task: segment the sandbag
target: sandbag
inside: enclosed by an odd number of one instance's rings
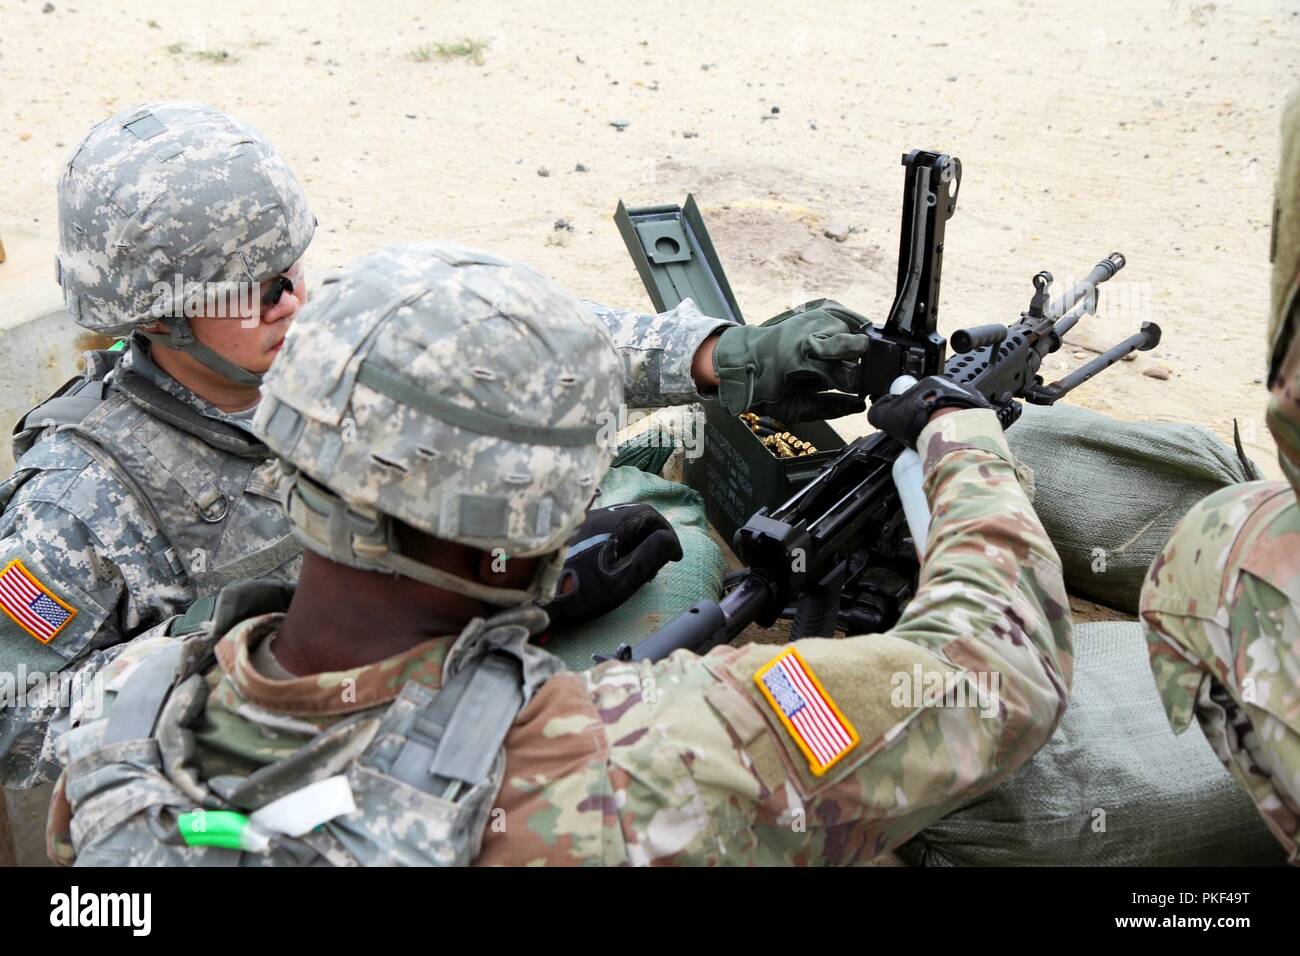
[[[1036,756],[997,787],[923,831],[897,851],[912,865],[1284,865],[1286,855],[1261,820],[1256,808],[1219,761],[1196,723],[1176,737],[1170,729],[1149,668],[1141,623],[1103,622],[1076,626],[1074,682],[1069,705],[1054,735]]]
[[[1225,486],[1252,479],[1254,466],[1239,459],[1234,451],[1202,427],[1180,424],[1128,422],[1065,404],[1049,408],[1026,405],[1022,417],[1006,433],[1013,454],[1034,472],[1034,506],[1062,560],[1067,588],[1071,593],[1135,614],[1144,577],[1178,521],[1201,499]]]
[[[665,565],[652,581],[643,586],[621,606],[586,625],[549,636],[545,648],[560,657],[570,669],[581,670],[592,666],[592,653],[611,653],[622,643],[635,644],[701,599],[719,599],[726,562],[720,548],[709,534],[702,497],[694,489],[630,467],[611,467],[602,479],[594,508],[636,501],[653,506],[673,524],[683,551],[683,559]]]

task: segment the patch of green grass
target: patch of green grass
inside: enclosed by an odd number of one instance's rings
[[[193,58],[216,63],[229,63],[238,62],[238,57],[233,56],[228,50],[222,49],[207,48],[192,50],[183,42],[174,42],[165,48],[168,53],[174,55],[185,54]]]
[[[481,66],[484,62],[484,53],[488,48],[488,41],[467,38],[457,42],[449,43],[427,43],[410,51],[410,58],[417,62],[428,62],[436,58],[446,60],[462,58]]]
[[[227,50],[221,49],[206,49],[197,51],[192,54],[195,58],[213,62],[236,62],[238,58],[232,56]]]

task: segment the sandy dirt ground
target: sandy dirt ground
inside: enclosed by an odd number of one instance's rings
[[[1164,327],[1163,345],[1076,392],[1079,403],[1122,417],[1197,422],[1228,438],[1237,417],[1251,453],[1271,476],[1279,474],[1264,421],[1263,365],[1271,204],[1280,99],[1297,80],[1300,3],[1167,0],[1050,4],[997,0],[963,4],[523,2],[255,3],[91,3],[84,0],[0,0],[0,236],[15,254],[0,270],[0,308],[32,269],[52,273],[57,169],[90,124],[133,103],[160,98],[200,98],[255,123],[286,153],[308,189],[321,225],[307,262],[317,276],[389,241],[449,238],[524,259],[585,295],[628,306],[647,302],[610,219],[615,205],[699,200],[743,308],[752,322],[816,296],[832,296],[872,318],[882,318],[893,293],[903,152],[915,147],[948,151],[964,160],[964,180],[945,255],[941,329],[1013,318],[1027,303],[1034,271],[1079,278],[1102,255],[1119,248],[1130,260],[1080,337],[1082,346],[1116,342],[1145,319]],[[1048,362],[1049,378],[1091,354],[1072,344]],[[439,57],[434,45],[485,41],[480,56]],[[843,243],[823,235],[834,225],[850,230]]]

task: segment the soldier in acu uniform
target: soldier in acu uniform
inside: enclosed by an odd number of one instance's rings
[[[1300,93],[1296,91],[1285,106],[1282,128],[1283,149],[1274,220],[1272,298],[1269,332],[1267,424],[1276,441],[1286,482],[1250,482],[1209,495],[1183,518],[1148,574],[1141,601],[1153,673],[1174,730],[1182,731],[1196,718],[1219,758],[1256,803],[1268,826],[1287,851],[1291,863],[1300,865],[1300,500],[1300,252]]]
[[[51,674],[93,664],[107,648],[175,614],[197,598],[247,576],[296,577],[301,551],[274,499],[274,479],[267,449],[248,429],[260,381],[305,294],[300,262],[316,226],[301,187],[280,155],[252,128],[198,103],[156,103],[126,111],[96,126],[70,156],[60,177],[58,275],[68,311],[79,325],[97,332],[128,337],[123,347],[86,354],[86,373],[24,416],[14,429],[15,472],[0,485],[0,670],[24,683],[23,675]],[[49,701],[25,699],[0,711],[0,783],[28,787],[54,774],[44,728],[60,702],[55,683],[45,682]],[[186,283],[243,283],[225,288],[248,291],[249,309],[236,297],[211,305],[201,291],[186,307]]]
[[[921,451],[934,519],[918,594],[890,633],[773,646],[722,647],[703,657],[680,651],[659,664],[608,662],[583,673],[568,672],[533,640],[549,625],[534,601],[547,598],[612,450],[597,443],[601,420],[624,396],[624,367],[606,329],[569,295],[530,269],[460,247],[412,243],[362,258],[321,289],[289,332],[282,357],[269,372],[253,429],[282,460],[288,516],[307,548],[297,590],[269,581],[223,589],[210,622],[173,621],[135,640],[104,672],[107,708],[96,720],[78,709],[56,748],[65,768],[51,808],[49,837],[55,859],[89,865],[861,863],[890,848],[1009,774],[1048,738],[1065,706],[1071,675],[1070,621],[1059,561],[1026,497],[996,418],[977,396],[927,381],[872,408],[874,422]],[[969,702],[907,692],[920,677],[969,689]]]

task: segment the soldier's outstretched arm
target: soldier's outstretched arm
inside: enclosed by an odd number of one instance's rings
[[[969,410],[946,414],[923,429],[918,440],[934,519],[919,591],[895,629],[886,634],[718,649],[703,659],[683,652],[653,666],[605,664],[585,677],[607,747],[606,861],[622,857],[634,863],[856,863],[884,852],[1004,778],[1047,741],[1065,707],[1071,678],[1071,623],[1059,561],[1017,477],[1013,459],[992,411]],[[580,816],[565,802],[559,813],[576,827]]]
[[[689,298],[669,311],[657,315],[610,307],[591,301],[583,302],[607,328],[623,361],[625,377],[625,401],[631,407],[656,407],[696,402],[711,396],[708,390],[701,392],[693,372],[696,354],[709,337],[730,327],[732,323],[704,316]]]

